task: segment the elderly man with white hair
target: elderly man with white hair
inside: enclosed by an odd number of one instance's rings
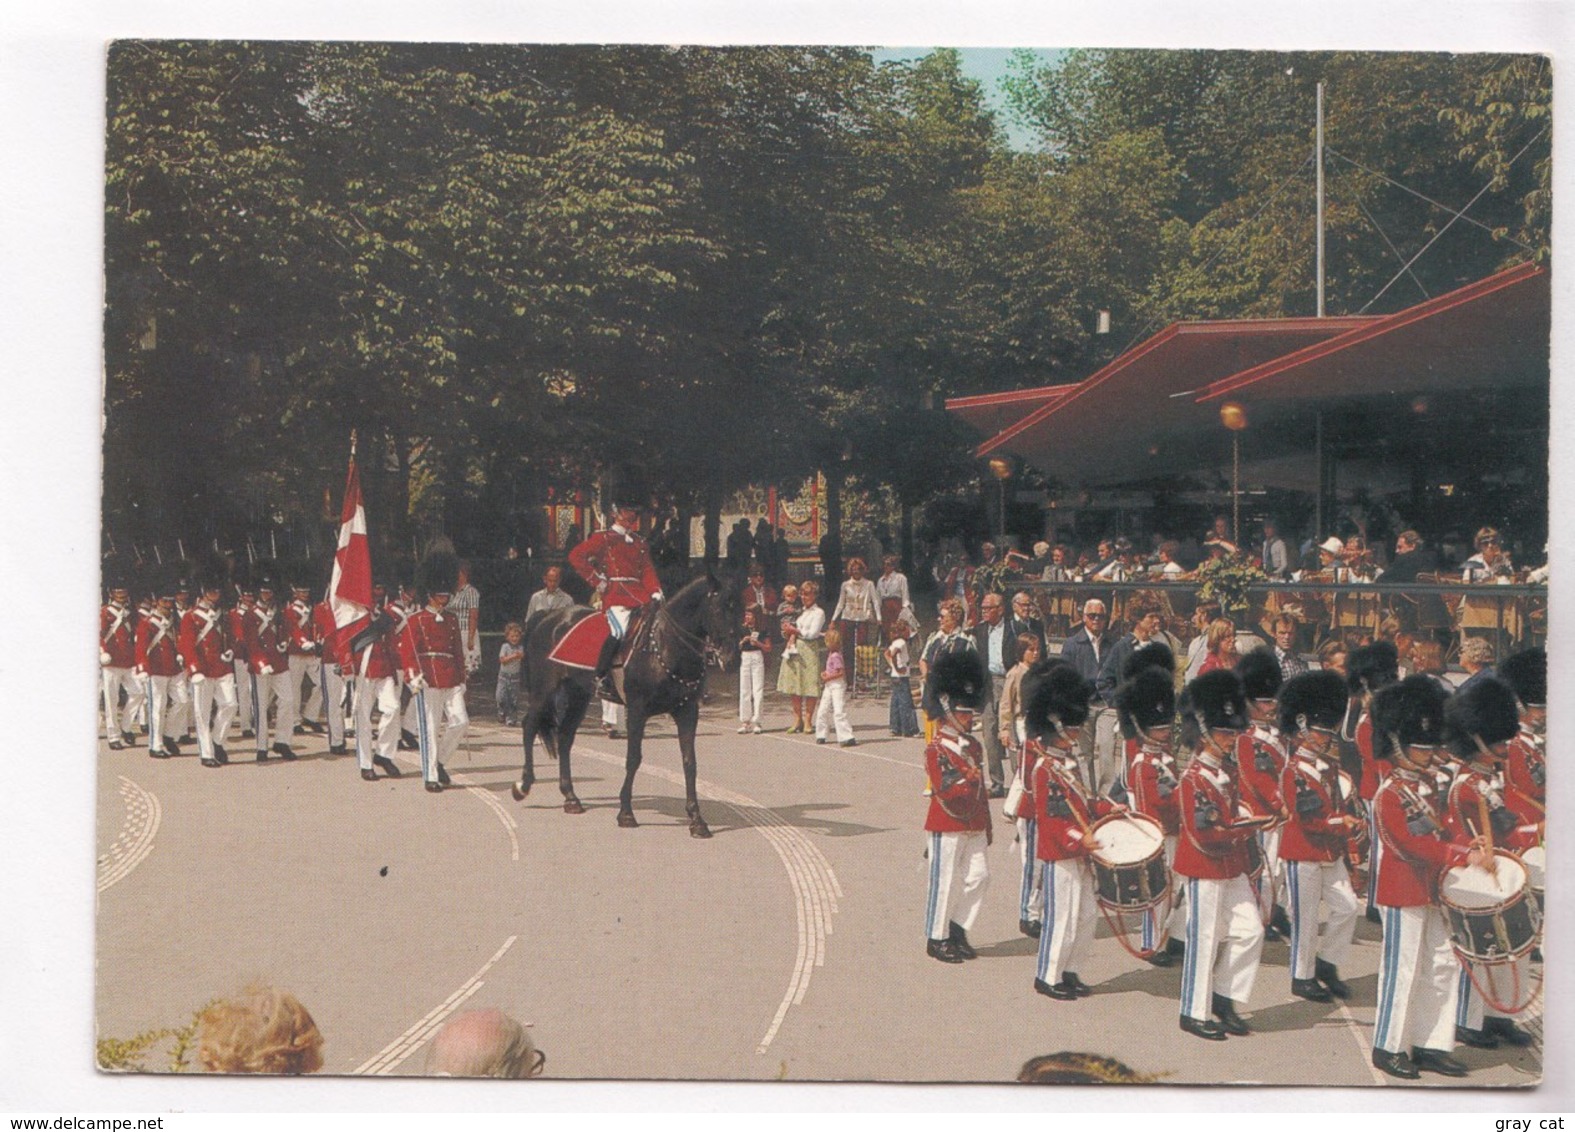
[[[1097,691],[1090,700],[1088,717],[1079,735],[1080,756],[1088,788],[1097,792],[1106,785],[1115,765],[1116,728],[1117,720],[1115,708]],[[1108,635],[1108,609],[1102,600],[1096,598],[1085,601],[1082,611],[1082,626],[1065,639],[1060,656],[1069,663],[1092,685],[1096,682],[1105,659],[1117,642]],[[1096,768],[1103,768],[1106,780],[1100,781]]]
[[[535,1047],[524,1026],[514,1019],[494,1008],[460,1013],[446,1023],[434,1038],[428,1052],[426,1070],[428,1075],[435,1076],[523,1079],[540,1076],[545,1066],[545,1053]]]

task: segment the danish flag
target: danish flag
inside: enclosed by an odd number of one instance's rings
[[[352,433],[351,452],[336,551],[328,599],[336,627],[343,640],[346,628],[365,621],[372,612],[372,575],[364,507],[355,456],[355,439]]]

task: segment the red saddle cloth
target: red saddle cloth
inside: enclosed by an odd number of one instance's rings
[[[594,671],[604,643],[611,633],[611,628],[604,613],[594,612],[573,624],[549,654],[549,660],[569,666]],[[623,646],[614,662],[615,667],[621,665],[628,648],[644,618],[643,608],[634,613],[626,629]]]

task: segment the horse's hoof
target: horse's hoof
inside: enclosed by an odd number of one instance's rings
[[[710,839],[713,835],[707,824],[702,821],[697,821],[690,824],[689,830],[691,837],[699,839]]]
[[[516,782],[511,785],[511,791],[513,798],[516,802],[523,801],[529,794],[533,784],[529,782]]]
[[[620,828],[636,828],[639,824],[633,814],[629,812],[619,812],[617,819],[617,823]]]
[[[586,812],[585,806],[576,798],[569,798],[564,801],[563,808],[564,812],[568,814],[582,814]]]

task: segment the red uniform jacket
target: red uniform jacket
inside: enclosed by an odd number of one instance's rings
[[[926,750],[926,767],[933,793],[924,829],[929,832],[989,832],[991,822],[984,775],[981,770],[982,746],[970,736],[959,735],[943,722]]]
[[[288,670],[288,629],[281,623],[281,612],[277,606],[265,607],[259,603],[247,611],[244,621],[244,639],[250,673],[260,675],[279,674]]]
[[[283,613],[287,634],[287,645],[289,656],[318,656],[319,646],[311,608],[307,603],[293,601],[284,606]]]
[[[233,675],[227,615],[216,607],[204,607],[200,602],[184,614],[179,627],[179,651],[184,661],[188,675],[201,674],[209,679]]]
[[[1255,724],[1252,729],[1238,737],[1236,752],[1243,800],[1255,816],[1283,815],[1280,784],[1288,759],[1286,746],[1278,730]]]
[[[397,642],[399,658],[407,679],[420,675],[429,687],[436,689],[448,689],[464,685],[466,673],[458,616],[453,612],[438,612],[428,606],[410,615]]]
[[[1519,816],[1506,804],[1497,773],[1476,764],[1466,764],[1456,775],[1448,796],[1448,807],[1445,819],[1446,827],[1456,840],[1467,840],[1483,832],[1481,814],[1485,803],[1493,844],[1497,847],[1519,852],[1538,843],[1539,835],[1535,823],[1523,824]]]
[[[1354,732],[1354,742],[1361,759],[1361,780],[1358,786],[1358,792],[1364,801],[1371,802],[1383,777],[1387,772],[1389,764],[1374,758],[1372,724],[1368,713],[1364,710],[1359,719]]]
[[[1075,760],[1055,749],[1047,749],[1037,761],[1034,772],[1036,835],[1035,855],[1038,860],[1047,861],[1069,860],[1087,856],[1088,850],[1082,843],[1085,831],[1114,808],[1108,800],[1101,798],[1090,799],[1083,788]]]
[[[331,607],[327,601],[321,601],[314,606],[312,613],[315,638],[320,644],[323,658],[326,662],[340,666],[342,671],[348,668],[347,646],[349,640],[342,637],[337,626]]]
[[[1035,800],[1034,779],[1038,761],[1046,756],[1044,747],[1038,739],[1030,736],[1025,740],[1020,757],[1021,763],[1021,778],[1023,785],[1023,794],[1018,806],[1018,816],[1026,820],[1036,822],[1038,812]]]
[[[1180,875],[1202,879],[1229,879],[1249,872],[1248,844],[1256,835],[1256,827],[1231,828],[1244,812],[1235,780],[1222,769],[1208,765],[1200,754],[1191,762],[1182,774],[1179,788],[1181,829],[1172,870]]]
[[[646,604],[661,587],[645,541],[637,534],[614,527],[591,535],[572,549],[568,557],[569,563],[590,586],[597,588],[606,581],[606,589],[603,593],[603,606],[635,607]]]
[[[408,612],[396,602],[389,602],[384,608],[387,614],[395,619],[396,624],[389,632],[375,640],[350,658],[350,667],[345,671],[374,680],[399,676],[400,665],[397,642],[403,631]],[[348,637],[352,637],[366,625],[364,621],[349,627]]]
[[[234,658],[244,664],[247,660],[247,654],[245,644],[245,621],[247,609],[238,606],[228,611],[228,625],[231,647]]]
[[[159,676],[176,676],[183,670],[178,651],[178,639],[179,627],[173,613],[167,616],[155,611],[140,623],[137,630],[135,649],[135,663],[150,675]]]
[[[1281,836],[1279,854],[1281,860],[1331,862],[1343,857],[1349,832],[1341,818],[1344,813],[1337,765],[1302,748],[1287,763],[1280,779],[1280,794],[1287,817]]]
[[[1534,823],[1542,821],[1545,815],[1545,753],[1542,739],[1523,728],[1510,743],[1508,760],[1505,767],[1506,802],[1525,821]]]
[[[131,608],[110,603],[101,608],[100,650],[109,654],[108,667],[131,668],[135,663],[135,629],[137,618]]]
[[[1161,746],[1140,746],[1129,773],[1129,783],[1133,809],[1160,822],[1166,835],[1179,834],[1180,808],[1179,782],[1180,776],[1174,756],[1168,748]]]
[[[1386,775],[1373,802],[1376,826],[1383,850],[1375,854],[1377,862],[1376,903],[1386,907],[1413,907],[1435,903],[1439,875],[1446,868],[1465,863],[1470,846],[1452,840],[1444,828],[1432,799],[1431,784],[1412,771],[1396,767]]]

